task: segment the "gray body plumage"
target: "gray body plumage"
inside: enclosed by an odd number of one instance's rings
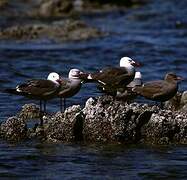
[[[73,79],[65,78],[67,79],[63,79],[61,82],[61,85],[60,90],[58,94],[59,97],[64,98],[68,98],[73,96],[78,93],[81,87],[81,83],[82,84],[80,79]]]
[[[58,94],[59,99],[60,97],[60,101],[61,113],[62,111],[62,99],[64,99],[64,107],[64,111],[66,107],[66,101],[65,99],[68,98],[69,98],[73,96],[78,93],[81,87],[82,83],[82,81],[81,76],[85,74],[78,69],[71,69],[69,73],[68,78],[61,78],[60,81],[60,90]]]
[[[137,87],[133,88],[133,91],[142,96],[148,99],[156,101],[162,102],[166,101],[170,99],[177,93],[178,87],[178,80],[179,82],[182,78],[173,73],[167,73],[165,76],[164,80],[151,81],[143,84],[143,86],[139,87]]]

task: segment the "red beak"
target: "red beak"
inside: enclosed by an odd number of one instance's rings
[[[134,61],[132,64],[134,67],[141,67],[143,65],[141,63],[137,62]]]
[[[184,78],[180,76],[177,76],[176,80],[179,81],[180,81],[184,80]]]
[[[79,78],[83,79],[83,80],[87,79],[87,78],[89,74],[90,73],[80,72],[79,74]]]
[[[56,81],[59,83],[63,82],[63,78],[61,77]]]

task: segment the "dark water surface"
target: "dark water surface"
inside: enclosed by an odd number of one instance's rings
[[[143,74],[144,81],[162,78],[166,72],[173,71],[187,79],[187,0],[156,0],[142,7],[124,11],[84,16],[82,18],[92,25],[111,33],[107,37],[80,42],[72,42],[61,44],[53,44],[47,40],[43,40],[43,42],[23,43],[9,42],[0,42],[0,88],[13,87],[17,84],[31,78],[46,78],[49,72],[55,71],[65,76],[71,68],[79,68],[86,71],[93,71],[109,65],[118,66],[121,56],[129,56],[143,63],[145,65],[140,69]],[[0,144],[0,179],[22,179],[26,178],[35,179],[60,179],[64,178],[71,179],[160,179],[187,179],[187,147],[140,147],[138,146],[128,147],[120,145],[96,146],[53,144],[44,144],[37,142],[31,142],[15,145],[11,145],[1,141]],[[33,102],[25,98],[0,93],[0,117],[1,121],[14,114],[26,103]],[[79,94],[68,100],[68,105],[77,104],[84,105],[87,98],[91,96],[95,96],[99,94],[94,85],[89,84],[83,86]],[[48,103],[48,111],[52,112],[59,110],[59,104],[57,100],[53,100]],[[180,86],[180,90],[187,90],[187,82],[185,79]]]

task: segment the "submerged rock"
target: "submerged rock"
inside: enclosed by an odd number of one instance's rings
[[[71,12],[73,9],[73,0],[46,0],[48,1],[44,0],[46,1],[42,1],[40,4],[38,12],[39,16],[48,17],[52,17],[56,16],[54,17],[65,15],[71,13]]]
[[[99,37],[104,35],[106,34],[97,29],[89,26],[82,21],[76,20],[64,20],[62,21],[58,21],[51,24],[45,24],[41,23],[35,24],[17,25],[10,27],[5,28],[1,30],[0,31],[0,39],[13,39],[21,41],[34,40],[43,39],[47,39],[52,40],[58,42],[70,41],[81,40],[86,40],[90,38],[91,38]]]
[[[84,13],[85,12],[89,12],[97,10],[101,11],[107,9],[112,9],[115,7],[131,7],[134,5],[144,4],[149,0],[122,0],[118,1],[114,0],[104,0],[106,1],[100,0],[1,0],[0,3],[0,7],[1,9],[0,14],[1,16],[14,17],[30,18],[41,17],[58,17],[71,16],[73,12],[74,13],[80,12]]]
[[[71,142],[82,141],[86,143],[93,143],[97,142],[108,143],[138,143],[161,144],[175,143],[176,144],[187,144],[187,114],[180,111],[175,111],[167,109],[162,110],[158,106],[154,106],[146,104],[133,103],[129,104],[117,100],[110,96],[103,96],[95,98],[89,98],[86,103],[83,109],[78,105],[67,108],[64,113],[57,112],[56,114],[46,115],[43,116],[44,124],[43,128],[37,125],[32,128],[27,129],[26,122],[26,118],[36,118],[40,111],[32,104],[24,106],[22,111],[15,117],[11,117],[1,125],[1,137],[10,140],[19,140],[29,138],[38,138],[46,141],[59,142]]]

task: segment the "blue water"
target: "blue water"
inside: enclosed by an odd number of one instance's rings
[[[46,39],[38,42],[28,42],[22,43],[10,41],[0,41],[0,88],[14,87],[19,83],[31,78],[46,78],[49,72],[55,71],[66,77],[70,68],[79,68],[86,71],[95,71],[103,67],[111,65],[118,66],[119,60],[122,56],[129,56],[143,64],[140,70],[143,74],[144,81],[157,79],[161,79],[168,71],[173,71],[186,78],[187,74],[187,4],[187,0],[157,0],[153,0],[144,6],[130,9],[104,13],[96,13],[93,15],[85,15],[80,17],[91,25],[95,26],[104,31],[109,32],[109,36],[84,41],[68,42],[60,44],[55,44]],[[26,179],[24,178],[36,179],[122,179],[187,179],[187,146],[153,147],[137,146],[109,145],[56,144],[49,144],[38,142],[25,142],[13,145],[0,140],[0,179]],[[25,103],[34,102],[23,97],[19,97],[0,93],[0,120],[3,121],[8,117],[17,113]],[[68,100],[68,105],[79,104],[83,106],[88,97],[100,95],[93,84],[85,84],[77,95]],[[58,100],[53,100],[48,103],[48,112],[55,112],[59,110],[59,104]],[[180,86],[181,91],[187,89],[187,82],[185,79]]]

